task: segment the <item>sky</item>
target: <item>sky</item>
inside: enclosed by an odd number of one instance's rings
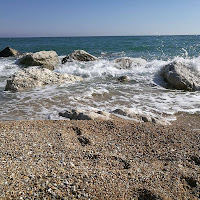
[[[82,36],[113,36],[136,35],[188,35],[192,34],[196,35],[200,34],[200,0],[8,0],[10,1],[0,0],[0,37],[31,37]]]

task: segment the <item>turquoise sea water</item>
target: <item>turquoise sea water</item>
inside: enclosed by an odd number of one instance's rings
[[[149,60],[156,59],[167,59],[172,58],[176,56],[181,56],[185,55],[184,48],[188,53],[190,57],[199,56],[200,50],[200,35],[194,36],[189,35],[187,36],[125,36],[107,37],[109,36],[101,37],[60,37],[38,38],[0,38],[0,49],[10,46],[22,52],[34,52],[42,50],[54,50],[60,55],[65,55],[70,53],[74,50],[79,49],[83,49],[87,51],[96,56],[100,56],[103,51],[109,54],[124,52],[125,56],[137,57],[141,57]]]
[[[81,108],[86,109],[111,111],[116,108],[127,108],[151,114],[172,115],[180,111],[200,114],[200,92],[190,92],[171,90],[163,88],[161,82],[163,81],[158,75],[162,66],[174,60],[178,60],[187,64],[193,69],[200,72],[200,36],[123,36],[121,37],[79,37],[35,38],[0,38],[0,50],[8,46],[13,48],[22,52],[34,52],[44,50],[55,50],[61,59],[75,50],[79,49],[83,49],[99,58],[99,61],[87,63],[82,63],[76,62],[72,63],[60,64],[56,71],[60,73],[68,73],[81,76],[85,79],[83,82],[65,85],[39,88],[29,91],[17,93],[7,92],[4,91],[6,80],[9,76],[22,68],[17,65],[15,58],[0,58],[0,120],[41,119],[56,118],[57,112],[70,108]],[[135,63],[131,69],[119,70],[114,62],[115,58],[128,57],[135,58]],[[130,78],[130,82],[126,84],[119,83],[115,80],[122,75],[128,75]]]

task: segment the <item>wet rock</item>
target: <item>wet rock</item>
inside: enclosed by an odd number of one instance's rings
[[[161,71],[161,75],[170,86],[175,89],[182,90],[186,90],[193,91],[200,90],[200,74],[195,74],[184,64],[180,62],[176,61],[173,62],[168,64],[164,66]]]
[[[135,67],[139,66],[144,65],[146,64],[146,60],[139,58],[121,57],[123,58],[118,58],[114,61],[117,65],[116,67],[120,69],[130,69],[131,67]]]
[[[128,82],[129,81],[129,77],[127,76],[120,76],[120,78],[119,76],[117,80],[120,82],[125,83],[123,82]]]
[[[115,60],[115,64],[116,62],[118,64],[120,69],[126,69],[131,68],[132,62],[131,58],[125,57],[123,58],[119,58]]]
[[[93,120],[97,118],[105,120],[109,120],[110,118],[110,114],[106,112],[98,111],[99,112],[91,111],[87,111],[75,109],[71,109],[73,110],[68,110],[64,112],[60,112],[59,114],[60,116],[68,118],[72,120]]]
[[[74,52],[67,56],[62,59],[62,64],[66,63],[67,62],[72,62],[73,60],[82,61],[93,61],[98,60],[98,58],[90,54],[83,50],[75,50]]]
[[[7,47],[0,52],[0,57],[16,57],[22,54],[18,51],[9,47]]]
[[[62,74],[54,72],[45,68],[42,68],[32,67],[27,69],[21,70],[12,75],[11,77],[7,79],[7,83],[5,88],[6,92],[7,90],[14,91],[22,91],[33,88],[40,87],[47,85],[61,84],[71,82],[77,81],[81,81],[83,79],[80,77],[67,74]]]
[[[115,114],[127,117],[133,119],[138,122],[149,122],[162,125],[170,125],[171,123],[165,119],[159,116],[157,116],[153,117],[143,113],[142,114],[136,111],[134,111],[130,109],[116,109],[112,112]]]
[[[32,53],[28,53],[24,55],[20,58],[19,57],[18,63],[22,65],[29,66],[40,66],[44,68],[51,69],[49,70],[54,70],[56,65],[59,63],[59,59],[57,53],[54,51],[39,51],[41,52]]]

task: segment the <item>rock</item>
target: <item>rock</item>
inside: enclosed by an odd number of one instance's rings
[[[16,50],[9,47],[6,47],[5,49],[0,52],[0,57],[16,57],[22,54]]]
[[[128,82],[129,81],[129,77],[127,76],[120,76],[120,78],[119,76],[117,80],[120,82]]]
[[[45,68],[30,67],[30,68],[25,69],[17,72],[9,78],[7,80],[7,84],[5,88],[6,92],[7,90],[14,91],[23,91],[28,89],[33,88],[39,87],[47,85],[60,84],[77,81],[79,81],[83,79],[80,77],[66,74],[62,74],[51,71]]]
[[[129,118],[133,119],[138,122],[149,122],[162,125],[170,125],[171,123],[165,119],[159,116],[157,116],[153,117],[146,114],[140,113],[139,112],[128,109],[116,109],[112,112],[115,114],[128,117]]]
[[[127,69],[131,68],[132,64],[132,59],[127,57],[122,57],[124,58],[119,58],[115,60],[115,64],[116,63],[119,65],[118,68],[123,69]]]
[[[195,74],[184,64],[180,62],[175,61],[171,63],[168,63],[170,64],[164,66],[161,71],[161,76],[167,81],[170,86],[176,89],[181,90],[186,90],[193,91],[200,90],[200,74]]]
[[[123,58],[119,58],[114,61],[117,65],[116,67],[120,69],[130,69],[132,67],[136,67],[144,65],[147,63],[146,60],[139,58],[121,57]]]
[[[98,60],[98,58],[90,54],[83,50],[75,50],[73,53],[67,56],[62,59],[62,64],[66,63],[67,62],[72,62],[73,60],[82,61],[93,61]]]
[[[26,54],[20,58],[19,59],[18,61],[20,65],[21,64],[27,66],[40,66],[44,68],[47,68],[51,70],[54,70],[56,65],[59,63],[59,59],[57,53],[54,51],[39,51],[41,52],[31,53]]]
[[[97,112],[93,111],[87,111],[75,109],[73,109],[70,111],[68,110],[64,112],[60,112],[59,115],[63,117],[69,118],[71,120],[93,120],[99,118],[97,119],[109,120],[110,118],[110,114],[106,112],[100,111]]]

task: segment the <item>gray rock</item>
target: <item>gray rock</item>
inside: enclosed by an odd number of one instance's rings
[[[161,75],[170,86],[175,89],[182,90],[186,90],[193,91],[200,90],[200,74],[194,74],[194,72],[189,69],[186,65],[180,62],[175,61],[171,63],[168,63],[170,64],[164,66],[161,71]]]
[[[109,120],[110,118],[110,114],[106,112],[100,111],[97,112],[93,111],[87,111],[75,109],[71,109],[73,110],[68,110],[64,112],[60,112],[59,115],[63,117],[68,118],[71,120],[91,120],[98,119]]]
[[[98,58],[90,54],[83,50],[75,50],[73,53],[67,56],[62,59],[62,64],[66,63],[67,62],[72,62],[73,60],[82,61],[93,61],[98,60]]]
[[[117,80],[120,82],[125,83],[123,82],[128,82],[129,81],[129,77],[124,75],[124,76],[117,77],[119,78]]]
[[[132,64],[133,63],[131,58],[125,57],[121,58],[119,58],[115,60],[115,64],[116,63],[119,65],[118,68],[123,69],[127,69],[131,68]]]
[[[20,58],[19,57],[18,63],[27,66],[40,66],[44,68],[51,69],[49,70],[54,70],[56,65],[59,63],[59,59],[57,53],[54,51],[39,51],[41,52],[32,53],[28,53],[24,55]]]
[[[6,92],[7,90],[14,91],[23,91],[32,88],[41,87],[47,85],[60,84],[77,81],[81,81],[83,79],[80,77],[66,74],[62,74],[51,71],[45,68],[30,67],[30,68],[25,69],[17,72],[7,79],[7,83],[5,88]]]
[[[22,54],[18,51],[9,47],[6,47],[5,49],[0,52],[0,57],[16,57]]]
[[[153,117],[146,114],[142,114],[132,110],[128,109],[115,109],[113,112],[113,113],[118,115],[125,116],[134,120],[138,122],[149,122],[162,125],[170,125],[171,123],[165,119],[159,116],[155,116]]]
[[[129,69],[133,67],[137,67],[143,65],[145,65],[147,63],[146,60],[139,58],[121,57],[123,58],[118,58],[113,61],[118,65],[116,67],[120,69]]]

